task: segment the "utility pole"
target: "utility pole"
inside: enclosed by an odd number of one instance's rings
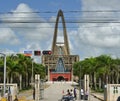
[[[79,67],[79,86],[80,84],[79,89],[79,100],[81,101],[81,64]]]
[[[33,86],[33,58],[32,60],[32,80],[31,78],[32,88]]]

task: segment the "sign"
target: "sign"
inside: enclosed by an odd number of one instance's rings
[[[32,56],[32,51],[24,51],[24,55],[27,56]]]
[[[41,51],[40,50],[36,50],[35,52],[34,50],[34,55],[36,56],[40,56],[41,55]]]
[[[117,99],[120,95],[120,84],[107,84],[107,101],[117,101]]]
[[[49,50],[45,50],[41,53],[44,55],[51,55],[53,53]]]

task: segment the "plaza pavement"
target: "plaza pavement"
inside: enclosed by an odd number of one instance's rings
[[[66,94],[67,89],[74,89],[74,88],[77,84],[74,82],[46,82],[45,85],[51,85],[44,90],[43,99],[39,100],[42,101],[59,101],[62,97],[65,93]],[[95,93],[92,95],[97,95],[98,98],[94,98],[97,96],[93,97],[95,96],[90,96],[90,100],[88,101],[104,101],[99,98],[102,97],[98,95],[100,94],[95,94]],[[32,101],[33,97],[32,95],[32,91],[31,91],[28,93],[21,94],[22,97],[22,95],[26,96],[26,99]],[[79,98],[79,92],[77,89],[77,100],[75,101],[80,101]],[[82,99],[81,101],[83,101]],[[74,86],[71,86],[72,85]]]
[[[45,90],[44,99],[41,101],[54,101],[52,100],[56,101],[60,100],[64,94],[66,94],[68,89],[71,90],[69,89],[74,89],[74,87],[70,85],[74,85],[75,87],[76,83],[70,82],[53,82],[55,83],[51,83],[50,87],[49,87],[46,89]],[[77,89],[77,95],[79,93]]]

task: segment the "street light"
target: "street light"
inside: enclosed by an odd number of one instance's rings
[[[32,58],[32,75],[31,80],[32,86],[33,88],[33,62],[34,62]]]
[[[5,98],[5,96],[6,84],[6,54],[2,53],[0,53],[0,54],[4,56],[4,91],[3,92]]]
[[[81,64],[79,67],[79,86],[80,84],[79,89],[79,100],[81,101]]]

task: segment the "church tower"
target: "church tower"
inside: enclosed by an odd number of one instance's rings
[[[70,55],[69,45],[68,40],[66,28],[64,17],[62,10],[59,10],[56,21],[55,27],[53,40],[52,49],[52,54],[54,55],[56,55],[61,54],[57,52],[61,51],[62,53],[62,55]],[[58,26],[59,20],[60,16],[62,20],[63,30],[64,42],[62,43],[57,42],[58,30]],[[62,46],[57,46],[57,44],[62,44]]]
[[[78,60],[79,62],[79,56],[77,55],[71,55],[70,52],[68,38],[66,28],[64,16],[62,10],[59,10],[57,16],[56,20],[54,33],[52,47],[51,52],[52,50],[52,54],[48,55],[43,55],[42,58],[42,63],[46,66],[47,70],[47,77],[48,81],[59,81],[63,80],[67,81],[71,81],[73,77],[73,71],[72,66],[73,68],[73,63],[77,62]],[[63,29],[63,42],[58,42],[57,40],[58,32],[58,28],[59,20],[61,17]]]

